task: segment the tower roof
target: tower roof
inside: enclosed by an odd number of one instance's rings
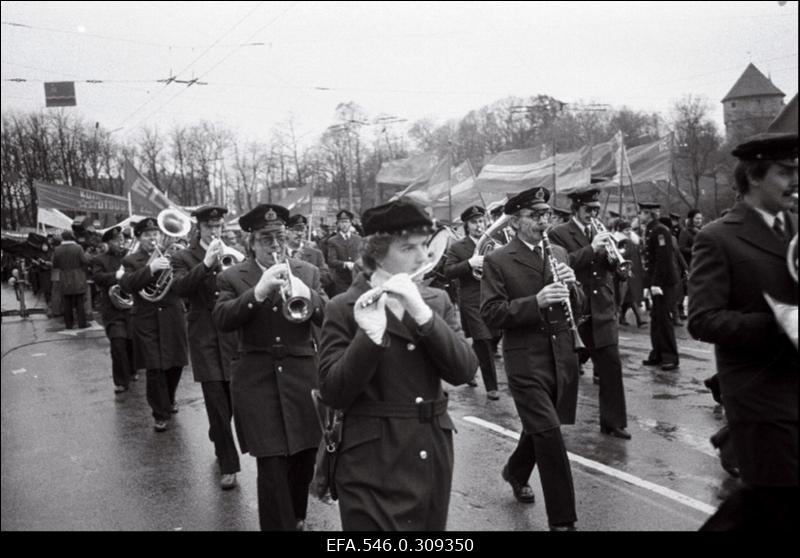
[[[723,103],[730,100],[747,97],[770,96],[778,96],[782,97],[786,95],[781,91],[759,70],[752,63],[751,62],[729,92],[722,100]]]

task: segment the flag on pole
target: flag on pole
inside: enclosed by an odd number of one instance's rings
[[[153,184],[141,173],[136,169],[130,161],[125,160],[125,175],[124,186],[126,195],[130,195],[130,212],[145,215],[156,215],[162,210],[168,208],[173,208],[178,210],[188,216],[184,209],[172,202]]]
[[[385,184],[397,185],[405,187],[415,182],[428,179],[431,175],[439,161],[438,157],[433,153],[422,153],[407,158],[384,162],[376,176],[376,183]]]
[[[430,174],[419,179],[411,183],[402,191],[394,195],[390,200],[395,200],[414,193],[417,198],[426,199],[430,201],[436,200],[443,196],[447,196],[451,183],[452,157],[448,152],[435,166]]]
[[[633,184],[658,181],[669,181],[672,167],[672,133],[653,142],[632,148],[626,151]]]

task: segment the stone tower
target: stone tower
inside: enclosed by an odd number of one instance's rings
[[[722,100],[724,121],[726,132],[726,140],[730,143],[734,143],[743,138],[764,131],[772,120],[782,109],[784,93],[775,86],[763,73],[750,63],[729,92]]]

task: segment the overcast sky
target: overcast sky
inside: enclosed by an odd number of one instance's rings
[[[798,90],[798,2],[441,2],[28,2],[2,1],[2,107],[27,110],[45,107],[43,81],[106,80],[103,84],[76,83],[78,105],[75,111],[126,138],[145,124],[167,127],[173,122],[220,121],[247,138],[266,140],[271,127],[292,114],[307,142],[312,141],[334,121],[335,105],[354,100],[372,117],[385,114],[413,120],[428,116],[441,123],[509,95],[549,94],[565,102],[598,102],[667,114],[673,102],[688,93],[706,96],[714,106],[714,117],[722,127],[721,100],[752,60],[790,99]],[[159,84],[171,73],[181,79],[199,78],[209,85]],[[24,83],[4,81],[11,78],[38,80]]]

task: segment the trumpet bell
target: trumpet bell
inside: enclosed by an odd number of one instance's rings
[[[191,219],[183,213],[175,209],[170,208],[166,208],[159,213],[157,217],[158,226],[165,235],[175,238],[187,236],[191,229]]]
[[[310,300],[306,298],[298,296],[294,296],[285,300],[282,308],[284,317],[289,321],[293,323],[301,323],[310,319],[312,313]]]
[[[220,259],[220,264],[223,270],[225,270],[235,265],[244,261],[246,256],[237,250],[226,245],[223,245],[223,251],[222,255]]]

